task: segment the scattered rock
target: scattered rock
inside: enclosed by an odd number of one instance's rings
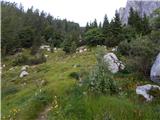
[[[45,58],[48,58],[48,55],[45,55]]]
[[[57,50],[56,46],[54,49],[55,50]]]
[[[50,48],[46,48],[48,49],[46,50],[50,52],[52,50]]]
[[[41,86],[45,86],[48,82],[45,80],[41,80],[40,83]]]
[[[23,71],[21,72],[19,77],[21,78],[26,76],[30,74],[26,71]]]
[[[87,51],[87,47],[86,46],[82,46],[76,49],[76,53],[82,53],[86,51]]]
[[[41,48],[40,49],[49,51],[50,53],[51,49],[49,45],[43,45],[39,47]]]
[[[111,49],[113,50],[110,51],[115,52],[118,50],[118,46],[115,47]]]
[[[84,52],[87,51],[87,47],[86,49],[85,47]]]
[[[40,49],[46,49],[51,47],[48,45],[42,45],[41,44]]]
[[[160,53],[159,53],[153,65],[152,66],[150,76],[151,80],[155,82],[160,83]]]
[[[7,65],[3,64],[2,67],[5,68],[5,66]]]
[[[72,66],[75,68],[80,67],[80,64],[73,64]]]
[[[159,89],[160,92],[160,87],[156,85],[152,85],[148,84],[147,85],[139,86],[137,86],[136,90],[136,94],[141,95],[147,100],[145,101],[152,101],[153,97],[152,95],[148,94],[148,92],[152,89]]]
[[[120,60],[118,60],[117,56],[113,53],[106,53],[108,54],[104,55],[104,61],[108,66],[108,70],[112,72],[112,73],[116,73],[120,70],[123,70],[125,67]]]
[[[25,71],[30,67],[27,65],[23,66],[22,65],[21,71]]]

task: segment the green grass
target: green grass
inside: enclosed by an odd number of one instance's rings
[[[95,47],[91,51],[79,54],[66,55],[63,51],[59,51],[54,53],[43,52],[49,56],[46,63],[41,64],[34,66],[30,66],[29,71],[29,76],[22,78],[18,77],[20,73],[21,66],[16,66],[15,70],[9,70],[12,64],[10,59],[14,59],[14,56],[9,56],[2,61],[6,66],[3,71],[2,76],[2,107],[2,120],[7,120],[11,118],[18,120],[33,120],[38,117],[39,113],[44,110],[47,105],[52,105],[52,110],[48,114],[48,119],[51,120],[104,120],[158,120],[160,115],[159,102],[145,103],[140,101],[138,97],[135,93],[135,88],[137,84],[148,83],[135,77],[136,75],[131,74],[127,73],[126,74],[122,73],[116,74],[114,77],[117,83],[122,89],[119,95],[114,96],[94,95],[87,92],[86,88],[76,86],[78,82],[74,77],[70,77],[72,73],[79,73],[83,72],[88,71],[94,66],[96,62],[95,53]],[[42,80],[46,80],[47,84],[43,86],[39,86],[37,81],[41,81]],[[79,67],[73,67],[74,63],[80,65]],[[29,50],[24,50],[25,54],[29,54]],[[57,96],[57,99],[54,97]],[[86,92],[86,94],[83,93]]]

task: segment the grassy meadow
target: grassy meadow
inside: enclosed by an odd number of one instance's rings
[[[81,53],[67,54],[60,50],[56,52],[52,53],[44,51],[44,54],[48,54],[47,62],[42,64],[35,65],[29,66],[28,70],[29,74],[28,76],[21,78],[19,76],[22,66],[18,66],[12,67],[12,63],[16,56],[9,56],[2,60],[2,63],[7,66],[2,70],[2,101],[1,105],[2,109],[2,120],[41,120],[40,117],[41,113],[45,114],[46,118],[42,120],[158,120],[160,119],[160,102],[157,100],[150,102],[145,102],[142,97],[136,95],[135,90],[136,86],[143,84],[152,83],[148,80],[146,80],[133,73],[120,72],[114,75],[114,79],[119,88],[119,93],[115,95],[109,95],[93,94],[87,90],[86,86],[81,86],[79,82],[76,78],[71,75],[74,73],[86,73],[91,70],[96,63],[96,59],[95,54],[96,48],[91,48],[89,51]],[[23,54],[29,55],[29,50],[24,50]],[[48,106],[49,110],[43,113]],[[125,58],[121,57],[122,61],[125,61]],[[41,84],[43,80],[46,84]]]

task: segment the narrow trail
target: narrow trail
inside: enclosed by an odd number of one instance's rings
[[[39,114],[37,119],[35,120],[47,120],[48,115],[47,117],[47,115],[50,110],[51,110],[52,106],[53,105],[49,105],[45,107],[47,108],[43,109],[45,110],[39,113],[41,114]]]

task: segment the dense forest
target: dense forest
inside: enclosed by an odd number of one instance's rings
[[[72,22],[66,20],[66,19],[62,20],[55,18],[49,14],[48,14],[43,11],[41,11],[41,12],[37,9],[34,10],[33,6],[26,11],[24,11],[23,7],[20,3],[19,7],[16,3],[4,2],[6,1],[1,1],[2,17],[2,55],[15,54],[13,53],[17,52],[18,48],[32,48],[35,52],[36,50],[35,49],[39,48],[40,45],[45,44],[49,44],[54,43],[54,46],[57,47],[63,46],[64,42],[65,44],[65,39],[69,39],[69,37],[74,37],[74,42],[76,42],[77,43],[80,36],[80,29],[79,24]]]
[[[160,81],[160,63],[158,59],[160,59],[160,8],[154,10],[150,17],[145,14],[140,16],[138,11],[131,7],[129,12],[128,23],[122,24],[119,12],[115,11],[114,17],[109,21],[106,13],[102,22],[98,23],[96,19],[90,22],[87,22],[85,27],[81,27],[78,23],[72,22],[65,19],[56,18],[50,14],[31,7],[25,11],[21,3],[20,5],[14,3],[1,1],[1,12],[2,16],[1,21],[1,48],[2,62],[1,71],[2,83],[2,120],[65,120],[150,120],[158,120],[160,113],[159,105],[160,101],[160,89],[159,85]],[[156,75],[151,76],[153,67]]]

